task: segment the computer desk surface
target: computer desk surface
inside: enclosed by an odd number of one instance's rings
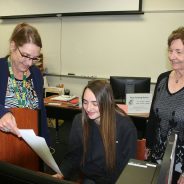
[[[46,108],[47,113],[47,117],[50,118],[56,119],[56,130],[58,133],[58,120],[61,119],[65,121],[72,121],[75,115],[81,112],[81,106],[80,108],[78,104],[73,104],[69,102],[65,102],[57,100],[52,100],[52,98],[57,96],[59,95],[54,95],[44,98],[44,104]],[[126,114],[131,117],[138,131],[139,131],[140,128],[141,136],[138,137],[141,138],[145,136],[146,124],[149,114],[147,113],[136,113],[132,114]]]
[[[54,95],[44,98],[44,105],[47,107],[63,108],[68,109],[72,109],[76,110],[81,111],[81,107],[78,106],[78,105],[70,103],[71,102],[65,102],[57,100],[52,100],[52,98],[57,96],[59,95]],[[149,113],[129,113],[126,115],[133,117],[143,118],[147,118],[149,117]]]

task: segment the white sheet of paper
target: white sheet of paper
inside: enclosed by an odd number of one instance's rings
[[[43,161],[57,173],[61,173],[61,172],[50,151],[48,147],[44,138],[37,136],[33,130],[31,129],[19,129],[20,133],[22,137],[25,141],[38,155]]]

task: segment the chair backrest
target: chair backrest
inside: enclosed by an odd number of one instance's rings
[[[145,156],[146,146],[146,139],[138,139],[137,142],[137,146],[136,159],[139,160],[145,160]]]
[[[1,146],[0,151],[0,160],[9,162],[10,163],[27,168],[32,170],[39,171],[41,166],[41,162],[39,157],[25,142],[22,138],[18,138],[18,137],[10,133],[5,133],[1,131],[0,132],[0,142]],[[23,108],[13,108],[11,109],[10,109],[14,116],[16,120],[17,125],[19,129],[33,129],[34,131],[37,136],[39,131],[38,127],[39,117],[39,112],[36,110],[27,109]]]

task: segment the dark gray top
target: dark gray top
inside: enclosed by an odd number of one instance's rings
[[[169,75],[171,71],[163,73],[159,76],[155,90],[149,119],[147,133],[147,147],[151,149],[151,155],[149,159],[153,162],[160,163],[163,157],[166,148],[166,144],[169,137],[173,131],[178,131],[178,139],[176,148],[175,161],[175,170],[179,172],[184,171],[184,115],[184,88],[183,88],[176,92],[171,94],[168,88],[168,83]]]

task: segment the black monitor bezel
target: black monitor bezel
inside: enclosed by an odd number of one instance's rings
[[[72,182],[64,180],[57,179],[48,174],[38,172],[21,167],[4,161],[0,161],[0,172],[1,184],[11,184],[9,183],[18,184],[57,184],[74,184],[74,182]]]
[[[116,102],[119,103],[126,103],[125,98],[126,100],[126,91],[125,87],[127,83],[134,83],[135,87],[134,91],[131,93],[150,93],[151,83],[151,78],[149,77],[136,77],[118,76],[110,76],[110,82],[114,96]],[[144,84],[144,88],[143,86]]]

